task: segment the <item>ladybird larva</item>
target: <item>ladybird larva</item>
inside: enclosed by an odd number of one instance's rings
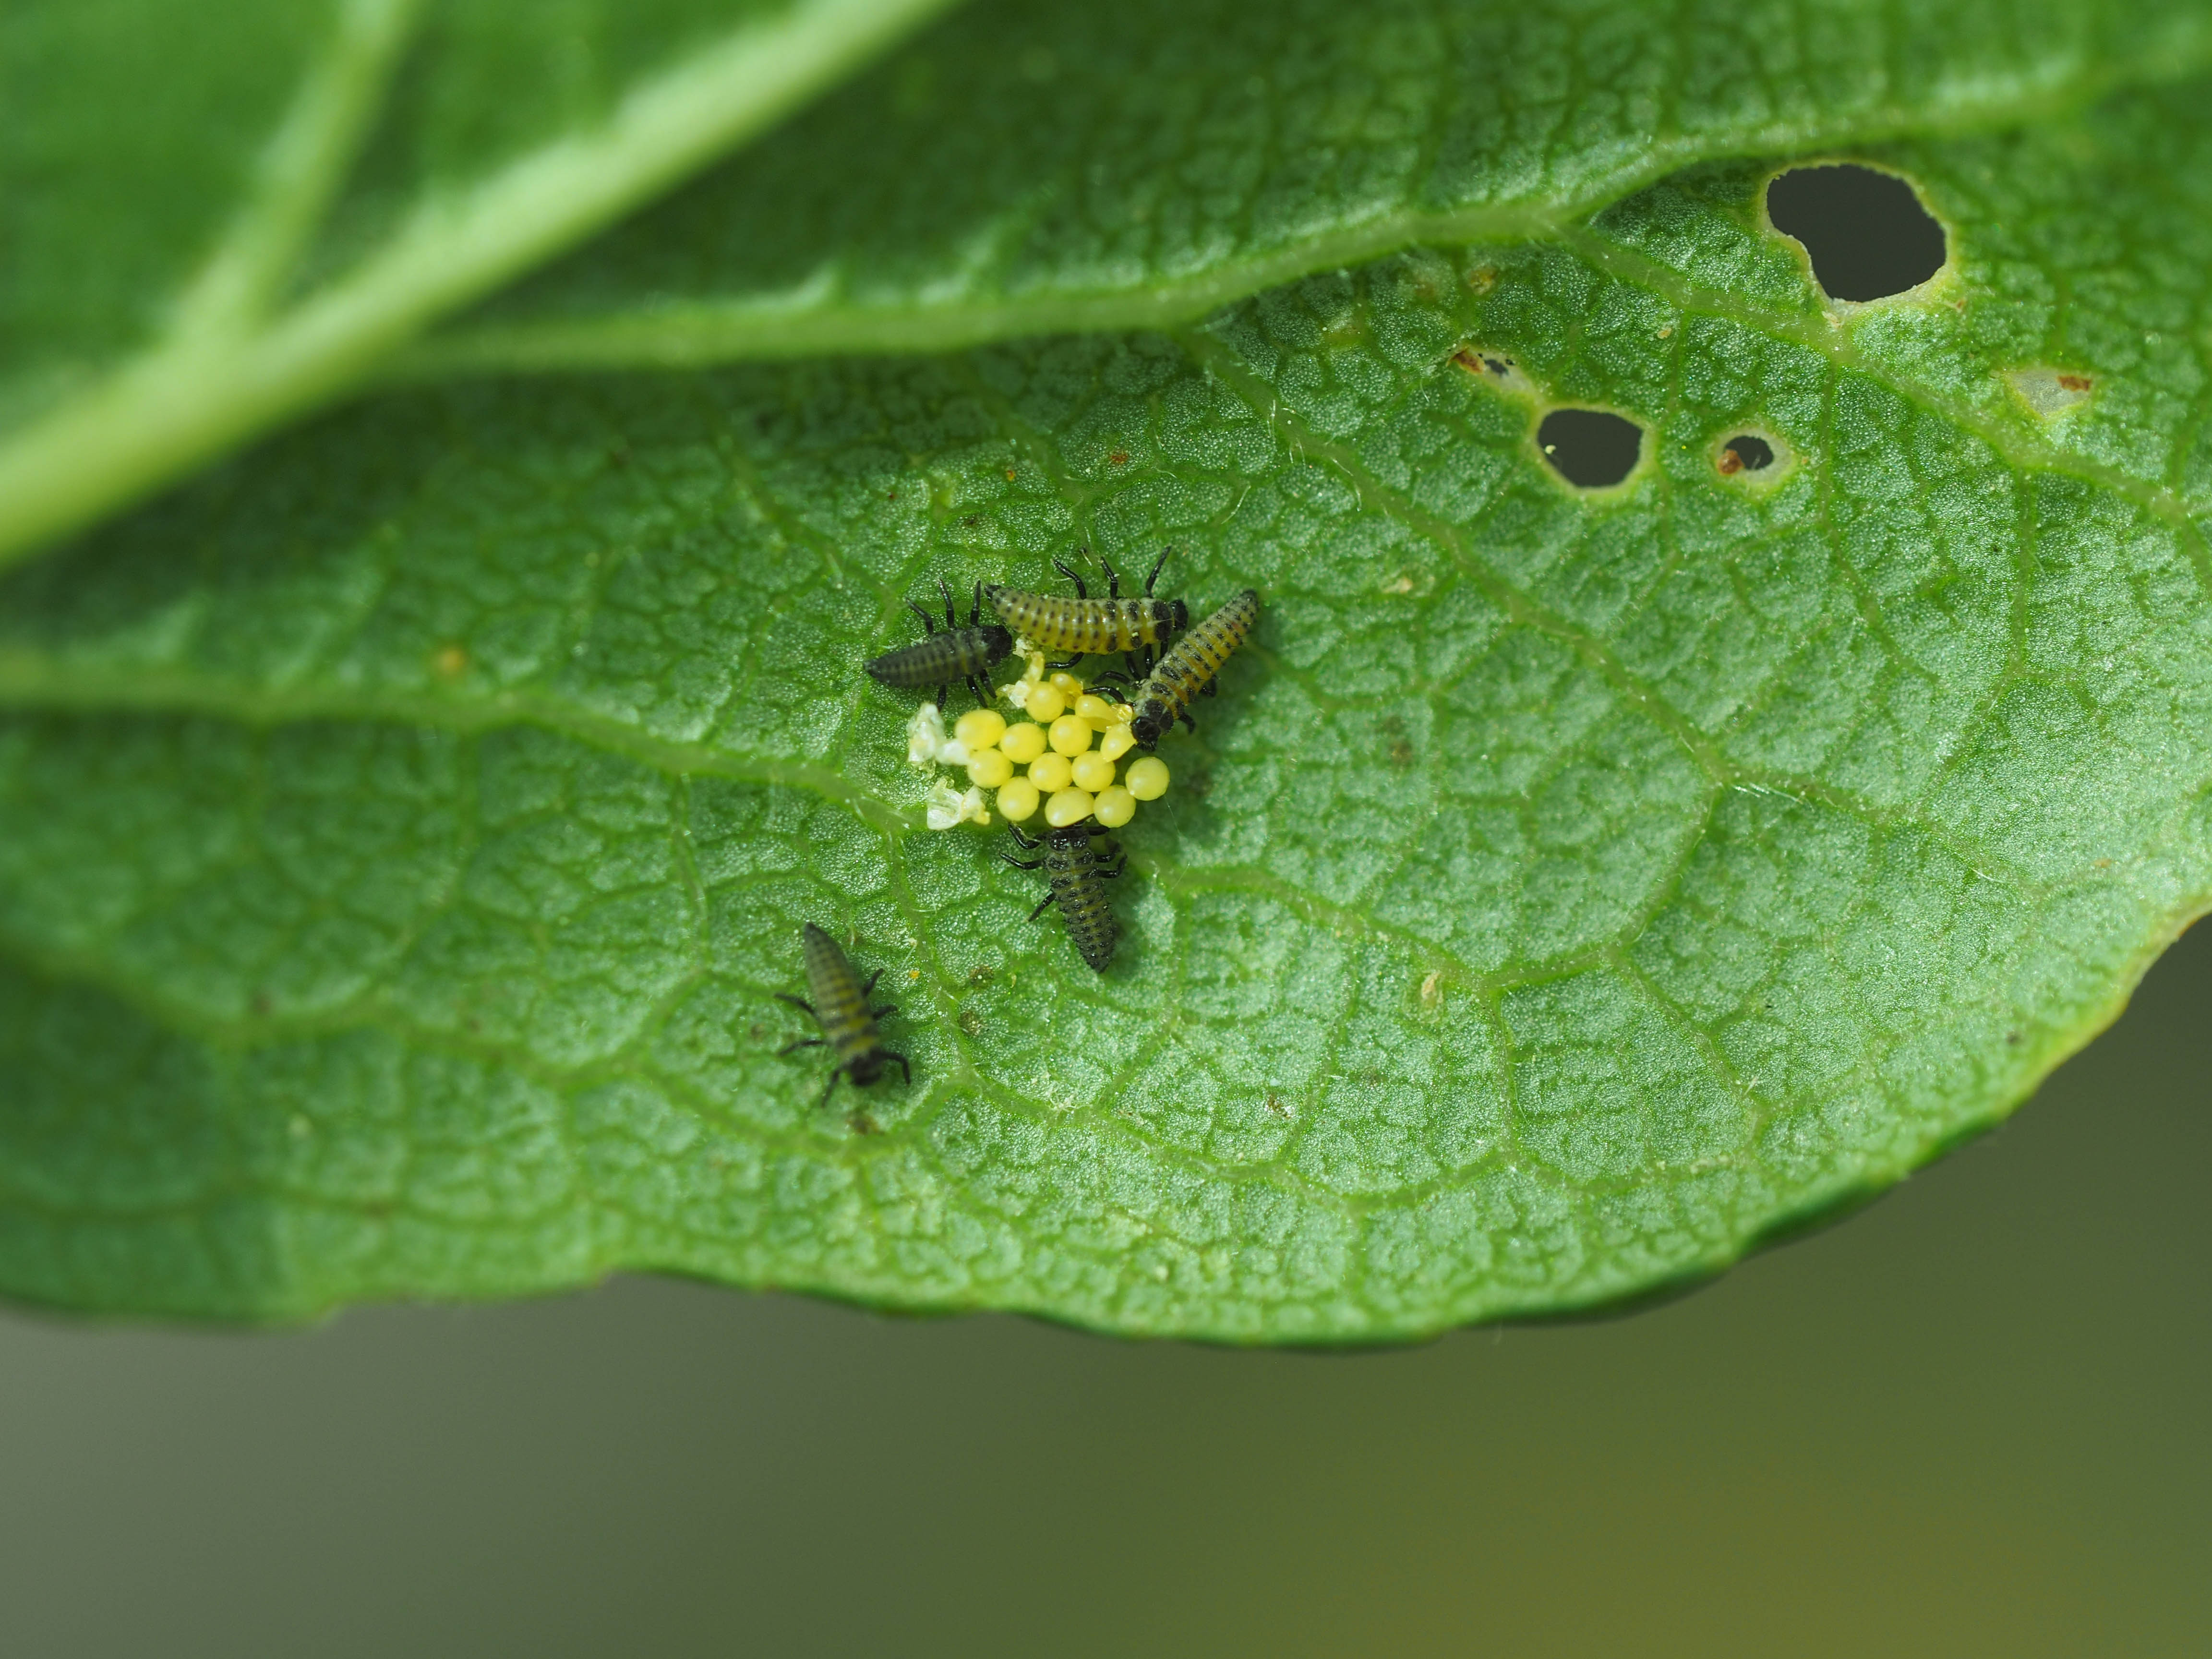
[[[1185,601],[1155,599],[1152,588],[1171,549],[1163,549],[1144,586],[1144,598],[1123,599],[1120,595],[1118,574],[1102,555],[1100,564],[1109,580],[1109,596],[1091,598],[1079,573],[1055,556],[1052,563],[1076,586],[1075,599],[998,586],[986,586],[984,594],[1005,624],[1045,652],[1066,656],[1050,666],[1065,669],[1085,655],[1124,653],[1132,676],[1146,673],[1166,641],[1189,624]]]
[[[811,1001],[781,992],[775,995],[813,1017],[823,1035],[815,1038],[796,1040],[776,1051],[780,1057],[805,1048],[829,1046],[836,1061],[817,1106],[826,1105],[841,1074],[859,1086],[874,1083],[889,1063],[896,1063],[910,1085],[912,1071],[906,1058],[883,1047],[876,1021],[896,1010],[895,1006],[871,1006],[869,1000],[881,973],[880,968],[863,983],[841,947],[826,932],[809,922],[803,930],[804,964]]]
[[[1259,595],[1248,588],[1176,641],[1127,699],[1134,710],[1128,727],[1136,748],[1149,753],[1178,720],[1196,730],[1188,706],[1198,694],[1213,695],[1218,671],[1253,629],[1259,614]],[[1106,685],[1113,677],[1102,677],[1098,684]]]
[[[946,631],[939,633],[928,612],[909,600],[908,605],[923,622],[926,635],[921,641],[879,656],[865,664],[866,672],[884,685],[910,690],[935,686],[937,703],[943,706],[951,682],[963,681],[981,707],[989,704],[988,670],[1012,653],[1013,637],[1004,625],[980,625],[983,585],[977,583],[968,627],[960,628],[951,592],[940,575],[939,584],[945,599]]]
[[[1104,880],[1118,878],[1126,867],[1127,852],[1109,868],[1093,839],[1109,832],[1097,823],[1085,821],[1049,830],[1040,841],[1010,825],[1010,834],[1023,851],[1042,850],[1042,857],[1033,860],[1018,860],[1011,849],[1000,848],[1000,857],[1014,868],[1044,870],[1050,891],[1029,915],[1033,922],[1051,906],[1058,906],[1073,943],[1086,964],[1102,974],[1110,962],[1119,931],[1103,885]]]

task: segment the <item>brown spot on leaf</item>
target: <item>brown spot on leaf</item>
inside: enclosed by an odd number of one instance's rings
[[[995,976],[994,969],[989,964],[979,964],[970,969],[966,981],[970,986],[980,986],[990,984]]]
[[[1126,450],[1116,448],[1109,457],[1109,464],[1116,466],[1126,465],[1131,458]]]
[[[1741,457],[1733,449],[1723,450],[1716,463],[1718,471],[1723,476],[1731,476],[1742,470],[1743,463]]]
[[[875,1120],[865,1109],[854,1109],[847,1118],[848,1127],[854,1133],[864,1136],[872,1136],[881,1133],[880,1127]]]
[[[434,667],[440,676],[447,679],[458,678],[467,667],[468,659],[465,650],[459,644],[449,643],[438,651],[434,659]]]
[[[1467,278],[1467,284],[1470,291],[1479,297],[1488,295],[1497,285],[1498,273],[1493,267],[1485,265],[1470,271]]]
[[[2078,374],[2061,373],[2056,376],[2057,384],[2062,389],[2071,392],[2086,393],[2094,388],[2094,377]]]

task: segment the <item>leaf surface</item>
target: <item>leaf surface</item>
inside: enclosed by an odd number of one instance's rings
[[[319,8],[247,0],[212,26],[200,9],[158,0],[33,0],[0,20],[0,72],[12,72],[11,118],[0,136],[0,240],[9,259],[0,321],[0,567],[113,511],[252,436],[345,392],[422,328],[572,244],[775,120],[945,3],[945,0],[589,0],[552,14],[496,0],[331,0]]]
[[[921,1308],[1021,1308],[1120,1332],[1356,1341],[1618,1301],[1718,1269],[1763,1240],[1863,1197],[2001,1115],[2113,1013],[2144,965],[2212,894],[2212,621],[2204,539],[2212,107],[2202,82],[2136,91],[2000,134],[1905,138],[1858,153],[1912,178],[1951,233],[1952,264],[1900,301],[1833,308],[1759,208],[1771,154],[1709,159],[1606,204],[1562,191],[1540,234],[1421,247],[1267,289],[1188,325],[949,353],[436,384],[387,394],[287,435],[0,586],[0,1289],[75,1307],[292,1318],[363,1296],[510,1294],[648,1267]],[[1047,556],[1086,543],[1127,568],[1171,542],[1170,584],[1200,608],[1255,586],[1264,619],[1189,735],[1162,745],[1177,786],[1129,829],[1120,958],[1093,976],[980,833],[923,830],[897,697],[856,664],[913,635],[903,605],[934,580],[1042,580]],[[887,1032],[916,1072],[818,1112],[819,1059],[781,1058],[805,921],[832,927],[902,1004]],[[1534,441],[1554,404],[1614,409],[1646,428],[1641,466],[1618,490],[1568,489]],[[1719,445],[1748,429],[1773,441],[1772,470],[1723,473]]]

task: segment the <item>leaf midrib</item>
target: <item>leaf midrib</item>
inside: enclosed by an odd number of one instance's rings
[[[0,569],[113,512],[261,432],[371,381],[538,369],[674,367],[792,355],[937,351],[1038,333],[1180,326],[1268,286],[1425,242],[1510,241],[1564,237],[1604,205],[1679,168],[1728,155],[1790,153],[1904,137],[1955,136],[2063,115],[2127,84],[2183,80],[2212,61],[2212,35],[2146,61],[2084,70],[2078,57],[1965,99],[1936,117],[1893,107],[1830,125],[1780,122],[1663,141],[1570,200],[1431,212],[1409,210],[1139,292],[1054,295],[974,307],[811,309],[775,301],[671,311],[612,322],[480,326],[407,347],[427,327],[574,243],[766,125],[952,0],[801,0],[784,21],[739,32],[696,61],[633,92],[599,144],[565,141],[520,161],[477,188],[462,210],[417,213],[384,249],[267,325],[240,330],[295,260],[367,125],[367,112],[413,15],[411,0],[349,0],[340,43],[366,64],[315,70],[362,106],[323,121],[295,106],[272,144],[299,150],[262,220],[248,215],[179,314],[186,326],[0,443]],[[530,200],[557,204],[544,220],[501,241],[498,222]],[[714,117],[680,136],[666,131],[670,109],[709,105]],[[785,73],[773,86],[756,84],[780,52]],[[752,79],[751,101],[727,83]]]
[[[974,301],[908,301],[892,305],[837,299],[835,283],[811,276],[794,292],[728,301],[664,301],[632,311],[571,319],[465,322],[428,335],[391,360],[378,377],[390,385],[516,373],[672,369],[824,356],[945,353],[1015,338],[1066,333],[1172,331],[1255,294],[1322,271],[1363,264],[1422,245],[1513,244],[1564,240],[1604,209],[1687,167],[1732,157],[1809,155],[1833,147],[1965,137],[2070,116],[2125,86],[2179,82],[2212,66],[2212,36],[2190,52],[2084,74],[2077,64],[1960,104],[1940,116],[1891,107],[1827,125],[1783,122],[1662,139],[1571,195],[1553,201],[1491,203],[1445,210],[1405,209],[1262,253],[1242,255],[1190,276],[1131,288],[1078,285]]]
[[[258,214],[245,215],[180,311],[176,331],[0,444],[0,568],[137,499],[269,428],[344,393],[422,328],[576,242],[757,132],[950,4],[952,0],[798,0],[784,16],[741,28],[629,93],[598,133],[554,143],[508,165],[454,201],[426,204],[347,275],[270,319],[253,308],[282,285],[328,204],[329,191],[370,125],[366,107],[318,132],[313,112],[292,112],[272,142],[321,149],[293,179],[280,165],[269,212],[296,221],[271,233]],[[343,17],[382,26],[340,35],[336,51],[396,54],[407,10],[374,0],[355,0]],[[348,77],[325,64],[310,74],[349,87]],[[369,102],[381,80],[362,81]]]

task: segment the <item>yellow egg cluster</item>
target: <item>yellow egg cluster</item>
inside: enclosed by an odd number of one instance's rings
[[[1138,801],[1158,799],[1168,788],[1169,771],[1155,757],[1139,757],[1117,782],[1117,766],[1134,746],[1128,708],[1086,692],[1082,680],[1066,672],[1030,677],[1003,690],[1024,718],[1011,724],[994,708],[975,709],[958,719],[953,734],[966,755],[970,784],[994,792],[996,808],[1010,823],[1027,823],[1042,807],[1047,824],[1059,829],[1093,817],[1107,828],[1118,828],[1133,819]]]

